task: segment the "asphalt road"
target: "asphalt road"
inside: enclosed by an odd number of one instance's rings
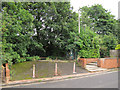
[[[66,80],[62,80],[54,81],[44,83],[40,82],[35,84],[26,85],[18,86],[11,87],[14,88],[118,88],[118,72],[113,72],[111,73],[106,73],[101,75],[97,75],[85,77],[79,78],[70,78]]]

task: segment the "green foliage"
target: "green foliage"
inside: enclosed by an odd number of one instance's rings
[[[26,61],[26,58],[21,58],[17,61],[18,63]]]
[[[66,57],[54,56],[47,56],[51,59],[54,60],[58,59],[61,60],[65,60],[66,58]]]
[[[31,57],[26,57],[26,60],[29,61],[35,61],[40,60],[40,57],[38,56],[35,56]]]
[[[115,49],[118,50],[120,49],[120,44],[118,44]]]
[[[42,43],[43,47],[45,51],[39,50],[39,53],[43,53],[39,56],[52,56],[65,57],[65,55],[68,49],[67,50],[68,40],[70,37],[70,32],[73,32],[77,30],[77,28],[76,28],[78,24],[77,23],[77,15],[74,11],[72,14],[72,11],[70,7],[70,3],[66,2],[46,2],[40,3],[42,2],[37,3],[33,2],[35,3],[23,3],[23,7],[29,11],[35,18],[33,22],[35,23],[35,28],[37,33],[35,37],[34,35],[34,39],[38,42]],[[35,52],[36,56],[37,55],[39,54]],[[33,54],[32,51],[31,53]],[[37,15],[36,13],[37,11]]]
[[[90,49],[92,50],[80,50],[79,55],[81,56],[79,57],[86,58],[98,58],[99,56],[98,50],[94,49]]]
[[[114,49],[118,42],[120,34],[119,36],[119,32],[120,30],[119,28],[120,24],[119,26],[119,21],[115,20],[113,15],[102,7],[102,5],[96,4],[98,5],[94,5],[90,7],[85,6],[81,8],[80,7],[81,13],[81,25],[85,25],[85,24],[89,27],[96,33],[100,35],[99,37],[100,53],[100,57],[105,57],[107,56],[108,58],[109,54],[109,50]],[[82,52],[84,53],[84,49]]]
[[[85,6],[81,8],[80,7],[81,13],[81,22],[82,20],[81,24],[83,25],[85,24],[91,28],[92,28],[92,30],[101,35],[105,35],[110,33],[114,33],[112,34],[117,35],[116,26],[117,22],[118,21],[113,18],[116,17],[112,15],[110,11],[109,13],[108,10],[104,9],[102,5],[97,4],[95,5],[94,5],[90,7]]]
[[[52,59],[48,57],[47,56],[46,60],[51,61],[52,61]]]
[[[33,61],[33,57],[26,57],[26,60],[29,61]]]
[[[13,58],[10,53],[4,53],[6,54],[2,55],[2,63],[4,64],[5,63],[9,63],[11,65],[12,64],[12,60]]]
[[[40,59],[40,57],[38,56],[33,56],[33,61],[41,60]]]
[[[81,11],[81,15],[80,19],[81,23],[81,32],[79,35],[78,30],[78,13],[73,12],[73,8],[70,7],[70,3],[68,2],[3,2],[2,5],[2,29],[0,29],[2,32],[2,57],[3,57],[2,61],[3,63],[7,63],[9,62],[10,64],[15,63],[27,61],[33,61],[40,60],[39,56],[40,57],[50,57],[46,60],[52,59],[56,59],[56,57],[59,59],[66,59],[67,54],[73,51],[73,54],[77,53],[81,57],[88,58],[93,58],[100,57],[109,56],[109,51],[110,49],[114,49],[117,44],[118,44],[119,36],[119,30],[120,32],[119,25],[119,20],[115,20],[113,15],[112,15],[100,5],[94,5],[90,7],[85,6],[80,9]],[[86,25],[86,27],[83,26]]]
[[[120,19],[117,20],[116,29],[115,29],[117,33],[118,44],[119,43],[120,45]]]
[[[80,48],[79,51],[78,55],[83,58],[96,58],[100,56],[99,50],[100,46],[99,44],[100,40],[99,41],[99,36],[91,30],[90,29],[89,27],[86,27],[85,31],[82,29],[80,36],[81,41],[80,39],[81,43],[79,42],[77,42],[81,44],[77,44],[79,47]]]
[[[101,37],[100,50],[101,57],[108,57],[109,56],[109,52],[110,50],[114,50],[116,46],[118,43],[117,38],[112,34],[108,34],[110,35],[104,35],[104,37]]]
[[[3,10],[2,15],[3,13],[2,23],[3,21],[2,26],[2,36],[3,42],[2,51],[3,55],[7,53],[9,53],[10,57],[12,57],[12,60],[7,60],[12,62],[13,62],[13,63],[26,61],[25,57],[29,56],[29,52],[30,50],[29,48],[35,49],[33,48],[36,47],[41,50],[43,50],[42,45],[41,43],[36,43],[36,41],[32,39],[32,37],[34,33],[33,27],[34,27],[33,21],[34,19],[32,14],[30,14],[28,10],[25,10],[20,2],[19,3],[9,2],[4,2],[3,5]],[[36,56],[35,59],[37,58]],[[23,58],[20,58],[21,57]]]

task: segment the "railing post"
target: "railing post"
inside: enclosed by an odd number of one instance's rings
[[[35,64],[33,64],[33,78],[35,78]]]
[[[57,63],[55,63],[55,76],[59,75],[58,74],[57,69]]]
[[[73,69],[73,73],[77,73],[75,71],[75,63],[74,61]]]
[[[8,83],[10,79],[10,72],[9,67],[7,62],[6,65],[6,83]]]

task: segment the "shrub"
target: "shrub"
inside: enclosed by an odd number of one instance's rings
[[[32,61],[33,59],[33,57],[26,57],[26,61]]]
[[[60,60],[65,60],[66,58],[65,57],[55,56],[49,56],[49,58],[55,60],[56,58]]]
[[[95,49],[92,49],[88,50],[80,50],[80,52],[78,53],[80,57],[85,58],[98,58],[99,56],[99,50]]]
[[[52,59],[48,57],[47,56],[46,60],[52,61]]]
[[[78,42],[76,43],[78,47],[79,45],[78,50],[79,48],[78,52],[78,55],[83,58],[95,58],[100,56],[99,49],[100,48],[99,41],[100,43],[99,35],[98,35],[92,31],[89,27],[88,28],[87,26],[85,31],[81,31],[80,36],[78,37],[80,37]]]
[[[26,61],[26,58],[21,58],[17,61],[19,62],[23,62]]]
[[[100,47],[100,55],[102,58],[108,56],[110,56],[109,53],[110,50],[114,50],[116,46],[118,43],[117,38],[112,34],[108,34],[110,35],[105,35],[101,37],[101,41],[103,41],[99,44],[101,44]]]
[[[118,44],[115,49],[118,50],[119,49],[120,51],[120,44]]]
[[[40,59],[40,57],[38,56],[33,56],[33,61],[41,60]]]
[[[29,61],[35,61],[40,60],[40,57],[38,56],[35,56],[31,57],[26,57],[26,60]]]

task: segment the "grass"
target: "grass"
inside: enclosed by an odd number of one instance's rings
[[[19,63],[12,65],[11,72],[12,70],[11,75],[11,81],[18,80],[19,80],[33,79],[32,76],[33,70],[32,70],[33,68],[33,64],[35,64],[35,71],[36,69],[35,73],[36,79],[39,78],[53,77],[55,72],[55,61],[51,62],[53,61],[29,61],[25,62]],[[64,60],[60,61],[58,59],[57,63],[58,61],[58,74],[61,75],[65,75],[72,74],[73,66],[73,60],[72,62],[67,60],[68,61],[62,61]],[[85,72],[83,71],[87,72],[86,71],[79,67],[79,71],[77,72]]]
[[[69,79],[74,77],[68,77]]]
[[[54,76],[54,72],[55,62],[47,61],[46,62],[42,61],[35,61],[37,62],[33,61],[26,61],[28,62],[19,63],[12,65],[11,81],[18,80],[32,79],[32,74],[33,64],[35,64],[35,70],[36,68],[35,75],[36,73],[36,78],[40,78],[53,77]],[[66,63],[64,62],[58,62],[61,63]]]
[[[33,62],[30,61],[29,62],[25,62],[12,65],[12,71],[11,78],[12,82],[14,80],[21,80],[28,79],[32,79],[32,74],[33,64],[35,64],[36,70],[36,78],[44,78],[49,76],[53,74],[54,67],[52,68],[52,70],[50,66],[51,65],[53,66],[55,64],[53,63],[52,62],[49,66],[49,63],[47,62],[35,62],[31,61]]]
[[[14,74],[12,74],[12,79],[10,80],[21,80],[28,79],[32,79],[31,75],[32,74],[28,72],[30,72],[30,68],[32,68],[32,64],[35,62],[23,62],[25,63],[20,63],[12,65],[12,70]]]
[[[38,82],[42,82],[42,80],[38,80]]]

